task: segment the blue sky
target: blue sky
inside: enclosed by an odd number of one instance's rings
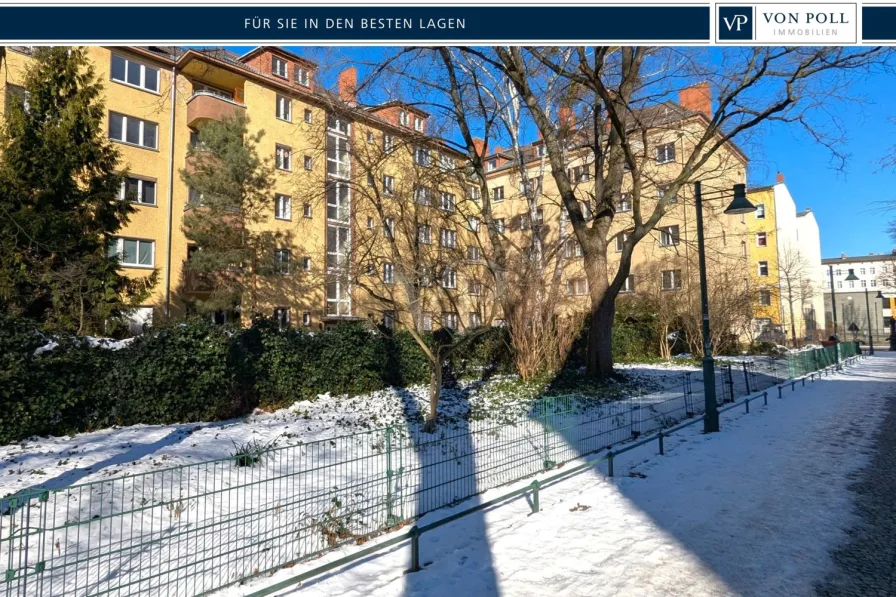
[[[867,102],[860,106],[855,106],[839,115],[848,131],[848,138],[839,149],[849,156],[845,171],[833,168],[830,151],[814,143],[794,127],[778,124],[767,124],[760,132],[759,144],[754,140],[748,145],[751,163],[747,178],[751,187],[774,183],[776,172],[782,172],[799,209],[811,208],[820,226],[823,257],[890,252],[896,245],[886,232],[888,220],[896,218],[896,212],[882,213],[879,201],[896,200],[896,168],[882,169],[880,162],[896,145],[896,114],[892,107],[896,94],[896,76],[878,75],[867,78],[853,89],[853,95],[866,97]],[[289,50],[325,65],[342,62],[347,59],[372,61],[386,50],[378,48],[363,47],[328,48],[285,46]],[[336,72],[323,67],[323,83],[328,87],[334,85]],[[250,48],[230,47],[233,52],[242,53]]]

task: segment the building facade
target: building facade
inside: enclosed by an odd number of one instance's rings
[[[856,337],[867,341],[869,334],[869,318],[871,336],[879,346],[890,335],[893,314],[896,309],[896,250],[889,254],[870,254],[866,256],[848,256],[842,253],[840,257],[823,259],[822,263],[826,279],[824,283],[824,298],[825,318],[827,333],[832,334],[834,330],[833,303],[836,302],[837,331],[842,340]],[[854,274],[857,280],[846,280],[850,273]],[[833,302],[832,299],[831,280],[833,280]]]
[[[755,314],[753,325],[754,336],[769,341],[797,344],[803,341],[817,341],[821,334],[824,323],[821,318],[823,311],[823,273],[821,265],[820,232],[811,208],[799,212],[782,174],[778,173],[775,185],[748,189],[748,198],[758,209],[747,216],[748,232],[745,249],[749,257],[750,274],[756,291]]]

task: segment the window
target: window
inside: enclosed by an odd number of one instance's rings
[[[835,270],[835,276],[841,276],[842,274],[842,270],[840,269]]]
[[[660,242],[661,246],[671,246],[678,245],[680,240],[679,237],[679,225],[674,225],[672,226],[668,226],[660,229]]]
[[[22,87],[13,85],[6,83],[6,95],[5,104],[8,110],[13,105],[18,105],[27,113],[29,113],[30,107],[29,101],[30,95],[28,91]]]
[[[403,110],[402,109],[399,113],[399,121],[400,125],[405,126],[409,126],[409,116],[407,112]]]
[[[838,289],[842,289],[842,283],[841,281],[837,281],[837,287]]]
[[[430,166],[431,161],[430,158],[430,149],[423,147],[417,147],[414,152],[414,160],[415,164],[422,166]]]
[[[393,176],[385,175],[383,177],[383,191],[384,195],[389,196],[394,196],[394,185],[395,181]]]
[[[303,161],[304,169],[309,171],[313,169],[313,158],[310,156],[306,155],[303,157]]]
[[[482,283],[474,280],[470,280],[467,284],[467,293],[471,296],[479,296],[482,292]]]
[[[422,312],[422,330],[428,332],[433,330],[433,314],[430,312]]]
[[[311,109],[304,109],[304,122],[307,123],[312,123],[313,119],[312,113]]]
[[[542,144],[536,146],[536,155],[539,157],[543,157],[545,154],[545,146]]]
[[[327,225],[327,268],[332,269],[339,269],[345,267],[348,263],[350,243],[349,242],[349,228],[338,225]]]
[[[419,117],[415,117],[414,120],[414,127],[415,131],[419,132],[423,132],[424,128],[424,121],[423,119]]]
[[[867,285],[865,280],[861,280],[860,282],[860,286],[864,288]]]
[[[442,327],[449,330],[456,330],[458,325],[458,321],[457,314],[453,312],[446,312],[442,314]]]
[[[296,83],[305,87],[310,87],[310,75],[308,70],[304,68],[296,66],[294,69],[294,78]]]
[[[542,224],[544,221],[544,213],[542,208],[537,208],[535,214],[535,220],[537,224]]]
[[[287,249],[276,249],[274,253],[275,261],[275,269],[278,274],[289,274],[290,272],[291,251]]]
[[[519,217],[519,222],[520,230],[528,230],[531,226],[531,219],[529,214],[521,214]]]
[[[592,219],[592,212],[590,204],[586,202],[580,202],[580,207],[584,220],[588,220]]]
[[[454,230],[442,228],[440,232],[440,243],[442,247],[449,248],[456,248],[456,231]]]
[[[866,269],[861,267],[859,271],[860,275],[865,275],[866,273]]]
[[[481,258],[481,248],[478,246],[467,246],[467,260],[473,262],[478,262]]]
[[[395,311],[388,310],[383,312],[383,326],[390,330],[394,328],[395,320]]]
[[[656,151],[656,163],[661,164],[672,162],[675,160],[675,148],[673,143],[668,143],[657,146]]]
[[[383,282],[387,284],[394,284],[394,267],[392,263],[383,263]]]
[[[567,294],[570,296],[583,296],[588,294],[588,286],[587,279],[583,278],[575,278],[567,281]]]
[[[302,318],[302,322],[304,327],[310,327],[312,322],[311,321],[311,313],[309,312],[304,312]]]
[[[307,256],[306,256],[302,258],[302,269],[307,272],[312,270],[311,269],[311,257]]]
[[[468,189],[468,196],[470,200],[474,202],[478,202],[480,198],[480,187],[470,186]]]
[[[625,278],[622,288],[621,287],[620,292],[633,292],[635,288],[633,276],[630,275]]]
[[[747,245],[745,241],[741,241],[741,249],[742,257],[747,257]]]
[[[303,217],[306,218],[312,218],[312,207],[310,203],[305,203],[303,206]]]
[[[127,177],[122,183],[121,190],[119,195],[119,199],[143,205],[156,205],[156,182],[132,177]]]
[[[873,275],[875,274],[875,269],[876,268],[872,267],[870,269],[870,274]]]
[[[394,148],[394,138],[392,135],[384,134],[383,137],[383,149],[385,153],[391,153]]]
[[[281,58],[272,55],[272,74],[284,78],[288,78],[288,69],[287,62]]]
[[[499,186],[492,189],[492,198],[493,202],[498,203],[504,200],[504,186]]]
[[[421,205],[432,205],[432,191],[428,187],[420,186],[415,186],[414,191],[414,196],[415,202]]]
[[[853,281],[849,281],[849,288],[854,288],[855,286],[855,282]]]
[[[366,226],[368,230],[372,230],[374,227],[374,218],[372,217],[368,217]]]
[[[282,220],[291,220],[291,199],[289,196],[281,194],[275,194],[275,218]]]
[[[419,225],[418,228],[418,241],[422,244],[427,244],[427,245],[432,243],[431,226],[427,225]]]
[[[495,170],[497,167],[497,159],[492,159],[487,162],[487,170],[490,171]]]
[[[876,287],[877,285],[877,280],[873,279],[870,282],[870,286],[872,287]]]
[[[372,131],[367,131],[366,134],[366,140],[368,144],[373,144],[375,143],[375,139],[374,134]]]
[[[199,206],[203,205],[203,194],[197,190],[191,187],[188,191],[188,205],[193,206]]]
[[[276,117],[287,122],[291,122],[291,99],[277,94],[276,99]]]
[[[430,287],[432,283],[432,272],[431,268],[427,267],[423,267],[420,274],[418,278],[418,282],[420,287]]]
[[[443,153],[439,155],[440,169],[443,171],[450,171],[456,169],[456,164],[455,160],[448,155]]]
[[[569,239],[565,242],[564,249],[564,253],[566,258],[575,258],[583,256],[582,249],[581,245],[574,239]]]
[[[470,312],[469,317],[469,328],[474,329],[482,326],[482,318],[481,313],[477,312]]]
[[[623,252],[625,242],[629,239],[629,232],[621,232],[615,236],[615,252]]]
[[[767,277],[769,274],[768,261],[759,261],[757,265],[758,265],[758,277]]]
[[[568,171],[568,176],[571,183],[576,184],[580,182],[585,182],[590,180],[590,172],[587,165],[572,167]]]
[[[277,144],[275,151],[275,157],[276,167],[281,170],[290,171],[291,169],[291,148]]]
[[[347,179],[351,175],[350,167],[349,140],[340,133],[334,132],[330,132],[327,136],[327,173],[331,176]]]
[[[446,289],[456,289],[456,271],[451,268],[447,268],[443,270],[441,278],[441,286]]]
[[[771,306],[771,292],[768,290],[759,290],[759,306]]]
[[[282,331],[289,327],[290,319],[290,313],[288,307],[279,307],[274,309],[273,317],[278,327]]]
[[[756,206],[755,217],[757,219],[765,219],[765,205],[763,204],[757,204]]]
[[[478,217],[472,216],[468,216],[468,229],[473,232],[478,232],[480,225],[480,221]]]
[[[497,232],[503,234],[505,231],[505,221],[503,218],[499,219],[494,220],[495,228]]]
[[[348,281],[343,279],[337,279],[327,282],[327,315],[344,316],[351,315],[351,306],[350,287]]]
[[[619,203],[616,207],[616,212],[620,213],[632,211],[632,195],[629,193],[622,193]]]
[[[111,68],[111,80],[118,82],[123,83],[157,93],[159,92],[159,70],[120,56],[112,53]]]
[[[158,137],[158,125],[155,123],[128,116],[113,112],[110,112],[109,129],[109,138],[121,142],[152,149],[157,149]]]
[[[767,247],[767,233],[763,232],[756,233],[756,247]]]
[[[667,192],[667,188],[664,186],[657,186],[657,198],[659,202],[666,198]],[[676,204],[678,201],[677,195],[675,196],[668,197],[667,204]]]
[[[445,211],[454,212],[456,207],[456,202],[455,195],[447,192],[442,192],[440,195],[440,208]]]
[[[383,230],[384,236],[391,239],[394,238],[395,225],[395,221],[393,217],[387,217],[384,221],[384,228]]]
[[[154,267],[154,241],[123,238],[114,238],[109,245],[108,255],[111,257],[117,256],[121,265],[133,267]]]
[[[661,286],[663,290],[673,290],[681,288],[681,270],[676,269],[674,270],[666,270],[662,271]]]

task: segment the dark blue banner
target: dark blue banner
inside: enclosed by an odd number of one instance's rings
[[[21,42],[147,43],[160,42],[203,43],[275,41],[301,43],[326,42],[402,42],[455,41],[459,42],[620,41],[710,41],[710,8],[695,6],[516,6],[319,7],[166,6],[0,7],[0,43]]]
[[[861,39],[864,41],[896,41],[896,6],[864,6],[862,9],[862,28]]]

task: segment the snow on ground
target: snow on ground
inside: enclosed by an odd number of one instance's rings
[[[850,370],[784,393],[782,400],[770,396],[768,407],[754,401],[749,415],[739,409],[722,415],[723,433],[706,436],[694,425],[666,440],[666,457],[657,456],[651,444],[618,457],[615,478],[607,479],[605,465],[590,469],[541,490],[541,513],[531,514],[527,500],[522,497],[456,521],[424,535],[420,541],[424,571],[405,575],[411,551],[406,543],[282,592],[301,596],[412,595],[443,596],[499,594],[505,597],[535,595],[682,595],[700,597],[723,595],[788,596],[814,595],[813,583],[821,579],[832,549],[853,522],[852,497],[847,488],[867,461],[886,398],[896,398],[896,354],[882,352]],[[242,596],[350,553],[354,546],[218,593],[224,597]],[[472,500],[424,516],[423,525],[475,504]],[[484,501],[508,491],[512,486],[494,489],[481,496]]]
[[[167,425],[141,425],[111,428],[64,437],[36,437],[0,447],[0,497],[24,490],[42,488],[55,489],[81,483],[227,457],[234,453],[234,445],[252,441],[272,447],[295,445],[395,425],[406,426],[407,420],[426,410],[428,386],[414,386],[409,388],[392,388],[356,396],[321,396],[313,401],[300,401],[287,408],[270,413],[258,413],[242,418],[222,422]],[[525,418],[530,404],[536,396],[514,376],[496,377],[485,383],[464,382],[458,390],[444,390],[439,410],[443,419],[450,421],[465,417],[498,420]],[[620,365],[620,369],[632,377],[631,387],[638,386],[653,391],[680,386],[683,372],[697,370],[690,365],[660,364]]]

